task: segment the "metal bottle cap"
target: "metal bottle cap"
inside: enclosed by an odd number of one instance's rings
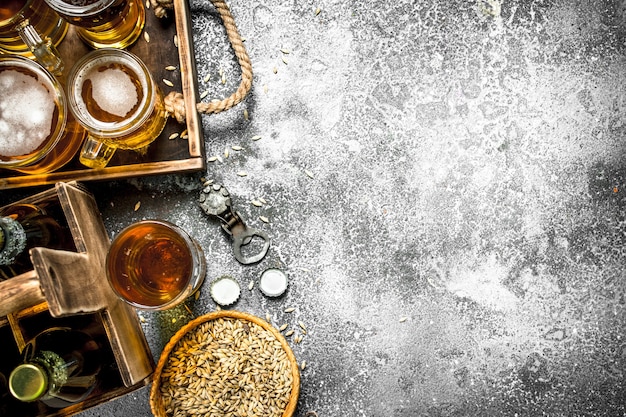
[[[27,238],[25,230],[18,221],[10,217],[0,217],[0,265],[8,265],[14,262],[16,257],[23,251],[25,250],[27,243]]]
[[[45,393],[48,386],[48,379],[46,373],[41,367],[34,364],[21,364],[14,369],[10,375],[9,380],[9,387],[12,395],[19,400],[26,402],[35,401]]]
[[[264,271],[261,276],[259,286],[264,295],[271,297],[277,297],[283,294],[286,290],[288,285],[288,281],[287,276],[282,270],[271,268]]]
[[[227,306],[233,304],[239,299],[240,293],[240,287],[237,281],[233,278],[227,275],[224,275],[212,281],[210,291],[211,296],[216,303],[222,306]]]

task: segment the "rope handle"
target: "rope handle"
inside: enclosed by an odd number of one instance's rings
[[[210,0],[218,12],[226,29],[227,36],[234,51],[241,69],[242,77],[241,82],[237,90],[230,96],[222,100],[213,100],[209,103],[201,102],[196,105],[198,113],[208,114],[217,113],[230,109],[242,101],[251,89],[252,81],[252,65],[229,8],[224,0]],[[186,113],[182,92],[171,92],[165,98],[165,107],[168,113],[174,116],[178,122],[182,123],[185,121]],[[160,18],[165,16],[168,10],[173,10],[173,0],[149,0],[156,16]]]

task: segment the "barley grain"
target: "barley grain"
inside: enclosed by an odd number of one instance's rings
[[[173,349],[160,377],[160,392],[164,410],[168,415],[186,417],[194,415],[233,416],[263,416],[278,417],[283,415],[289,401],[293,379],[291,373],[291,364],[282,346],[272,333],[253,323],[230,319],[218,319],[204,323],[182,338]]]

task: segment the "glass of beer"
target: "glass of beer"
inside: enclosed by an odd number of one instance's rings
[[[145,24],[145,9],[141,0],[45,0],[46,3],[68,22],[76,27],[77,33],[85,43],[94,48],[126,48],[138,39]]]
[[[136,56],[124,50],[108,48],[93,51],[85,55],[74,65],[68,77],[67,84],[69,106],[79,123],[84,126],[89,133],[80,154],[80,161],[83,165],[93,168],[103,168],[108,164],[116,149],[142,150],[157,138],[166,124],[168,115],[165,109],[162,94],[144,63]]]
[[[0,52],[17,54],[31,58],[35,57],[46,69],[55,74],[60,74],[63,69],[63,63],[56,48],[66,35],[69,25],[53,10],[48,7],[42,0],[0,0]]]
[[[69,111],[65,94],[62,87],[56,78],[35,61],[16,55],[0,55],[0,129],[0,167],[31,174],[39,174],[53,171],[68,163],[80,148],[87,132],[76,121]]]
[[[106,273],[111,286],[118,296],[136,308],[148,310],[162,310],[173,307],[182,302],[200,288],[206,275],[206,265],[203,251],[197,242],[178,226],[164,220],[144,220],[132,224],[121,231],[113,240],[106,258]]]

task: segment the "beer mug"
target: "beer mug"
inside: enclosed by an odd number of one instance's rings
[[[0,5],[0,52],[12,53],[35,58],[47,69],[54,74],[60,74],[63,69],[63,64],[56,47],[64,38],[68,30],[68,24],[59,15],[40,0],[1,0]]]
[[[120,49],[105,48],[93,51],[85,55],[74,65],[67,79],[68,99],[70,108],[77,120],[88,132],[88,137],[85,141],[80,153],[80,161],[83,165],[93,168],[103,168],[108,164],[116,149],[140,150],[146,147],[158,137],[166,124],[168,115],[165,109],[162,93],[154,81],[146,65],[135,55]]]
[[[68,163],[80,148],[86,132],[76,121],[69,111],[65,93],[56,78],[36,62],[22,56],[7,54],[0,56],[0,132],[0,167],[30,174],[39,174],[53,171]]]
[[[121,231],[112,241],[106,260],[107,279],[118,296],[136,308],[151,310],[162,310],[173,307],[183,301],[200,288],[206,275],[206,264],[204,253],[198,243],[181,228],[169,222],[160,220],[144,220],[132,224]]]
[[[85,43],[94,48],[125,48],[135,42],[140,35],[145,23],[145,9],[141,0],[45,0],[45,2],[63,18],[77,28],[77,33]]]

